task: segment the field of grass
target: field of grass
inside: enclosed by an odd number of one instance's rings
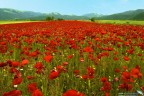
[[[0,25],[0,96],[143,96],[144,94],[144,65],[144,34],[143,32],[144,26],[140,26],[111,24],[94,23],[90,22],[72,21],[50,21],[48,22],[37,22],[18,24],[10,24]],[[142,95],[135,95],[139,93]]]
[[[95,22],[101,23],[105,23],[116,24],[125,24],[138,25],[144,25],[144,21],[140,21],[128,20],[96,20]],[[8,24],[17,23],[30,22],[38,22],[36,21],[0,21],[0,24]]]
[[[8,24],[17,23],[30,22],[37,22],[35,21],[0,21],[0,24]]]
[[[95,22],[103,23],[107,23],[118,24],[126,24],[139,25],[144,25],[144,21],[140,21],[128,20],[96,20]]]

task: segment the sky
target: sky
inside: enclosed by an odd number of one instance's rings
[[[0,0],[0,8],[11,8],[26,11],[30,11],[46,13],[57,12],[62,14],[73,15],[81,15],[89,13],[96,13],[106,15],[123,12],[125,11],[132,10],[140,9],[144,9],[144,0]]]

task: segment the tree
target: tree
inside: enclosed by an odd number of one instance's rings
[[[47,16],[46,19],[48,21],[54,20],[54,16]]]
[[[63,18],[59,18],[57,19],[58,21],[65,20]]]
[[[89,19],[93,22],[95,22],[96,18],[95,20],[95,17],[93,17]]]

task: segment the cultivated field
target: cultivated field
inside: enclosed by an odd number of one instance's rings
[[[125,24],[138,25],[144,25],[144,21],[140,21],[128,20],[97,20],[95,21],[101,23],[105,23],[118,24]]]
[[[116,24],[111,24],[97,23],[77,21],[51,21],[47,22],[34,22],[14,24],[6,24],[0,25],[0,96],[117,96],[121,93],[126,93],[137,94],[136,91],[143,95],[144,89],[144,48],[144,26],[140,25]]]
[[[94,22],[99,23],[112,24],[124,24],[137,25],[144,25],[144,21],[140,21],[128,20],[97,20]],[[19,23],[32,22],[41,22],[39,21],[0,21],[0,24],[8,24]],[[85,20],[84,19],[84,21],[85,21]],[[89,20],[88,19],[88,21],[89,21]],[[44,22],[44,21],[43,20],[43,22]]]
[[[11,21],[7,20],[9,21],[0,21],[0,24],[12,24],[17,23],[21,23],[34,22],[39,22],[37,21]]]

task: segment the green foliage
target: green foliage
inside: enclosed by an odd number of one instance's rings
[[[90,20],[92,21],[90,22],[95,22],[96,18],[94,17],[93,16]]]
[[[139,10],[128,11],[120,13],[117,13],[109,15],[105,15],[101,17],[96,18],[99,20],[144,20],[144,10],[142,9],[137,9]]]
[[[56,20],[60,21],[65,20],[63,18],[59,18]]]
[[[46,19],[48,21],[54,20],[54,16],[47,16]]]
[[[96,22],[101,23],[115,24],[124,24],[137,25],[144,25],[144,21],[140,21],[130,20],[96,20]]]

